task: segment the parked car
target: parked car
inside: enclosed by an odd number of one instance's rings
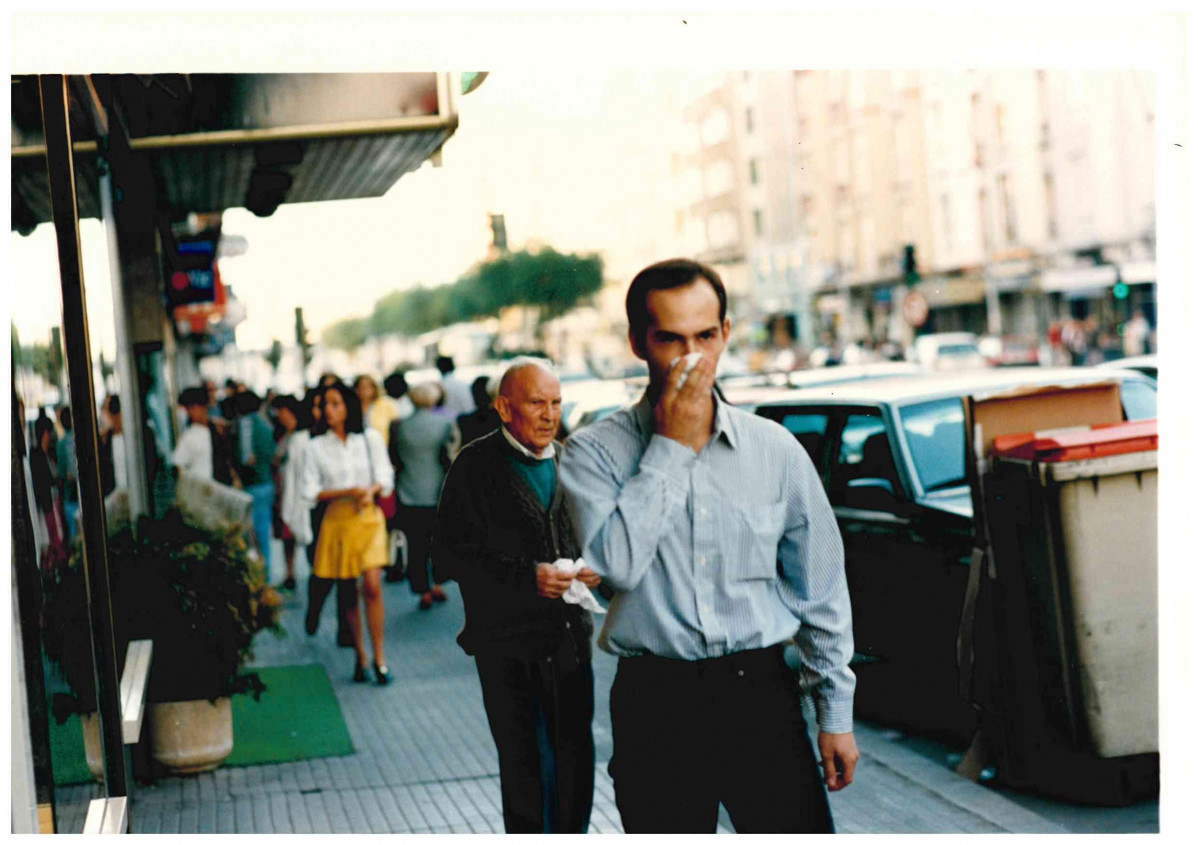
[[[985,356],[987,363],[991,366],[1019,366],[1038,365],[1040,361],[1040,344],[1036,337],[1007,335],[1002,337],[987,336],[980,339],[978,343],[980,352]]]
[[[977,335],[967,332],[946,332],[929,334],[917,337],[910,351],[910,360],[930,371],[941,372],[982,368],[987,366],[987,359],[980,349]]]
[[[935,377],[901,377],[810,388],[757,405],[756,413],[786,427],[806,449],[821,477],[842,533],[853,613],[859,713],[956,742],[968,742],[976,725],[972,708],[957,695],[956,640],[972,548],[972,504],[966,478],[963,397],[1030,384],[1072,384],[1096,381],[1094,370],[1080,368],[1051,369],[1038,367],[993,369]],[[1119,380],[1125,415],[1130,420],[1156,416],[1156,384],[1142,374],[1114,369],[1101,377]]]
[[[758,376],[744,376],[718,380],[717,384],[723,397],[731,404],[751,411],[759,404],[788,397],[793,391],[807,388],[902,376],[924,376],[924,371],[916,365],[902,362],[876,362],[867,364],[814,368],[782,373],[763,374]]]
[[[1122,358],[1104,362],[1095,366],[1101,369],[1128,369],[1140,372],[1157,381],[1157,355],[1143,355]]]
[[[562,423],[567,435],[634,402],[643,390],[642,379],[615,379],[603,380],[591,380],[567,382],[562,385],[563,402],[562,411]]]

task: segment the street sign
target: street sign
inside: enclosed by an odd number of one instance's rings
[[[910,290],[905,296],[902,303],[902,313],[908,324],[914,328],[918,328],[925,324],[929,315],[929,306],[926,298],[919,290]]]

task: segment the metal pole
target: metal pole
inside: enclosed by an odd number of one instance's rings
[[[88,592],[88,606],[106,784],[108,797],[128,796],[124,755],[117,661],[112,616],[106,528],[99,471],[96,411],[91,366],[90,344],[82,273],[72,149],[70,139],[67,79],[62,75],[41,75],[39,79],[53,220],[56,232],[62,294],[64,336],[71,403],[73,409],[83,541],[83,563]]]

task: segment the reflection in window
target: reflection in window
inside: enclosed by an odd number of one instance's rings
[[[1123,382],[1121,386],[1122,401],[1126,417],[1130,421],[1148,419],[1155,419],[1157,415],[1157,392],[1155,387],[1143,381],[1129,379]]]
[[[827,424],[827,416],[823,414],[788,414],[782,417],[779,421],[788,431],[792,433],[807,452],[812,461],[818,464],[823,447]]]
[[[950,398],[908,406],[900,411],[901,425],[924,493],[965,484],[965,453],[963,404],[960,398]]]

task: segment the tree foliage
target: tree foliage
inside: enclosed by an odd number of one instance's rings
[[[322,340],[325,345],[330,347],[349,351],[361,346],[369,334],[370,325],[368,318],[349,318],[337,322],[329,326],[322,334]]]
[[[480,265],[453,284],[392,292],[378,301],[368,321],[369,335],[394,334],[415,335],[456,323],[497,315],[506,307],[520,305],[539,309],[542,322],[566,313],[602,288],[602,260],[596,255],[561,254],[549,248],[535,253],[524,251],[506,254]]]

